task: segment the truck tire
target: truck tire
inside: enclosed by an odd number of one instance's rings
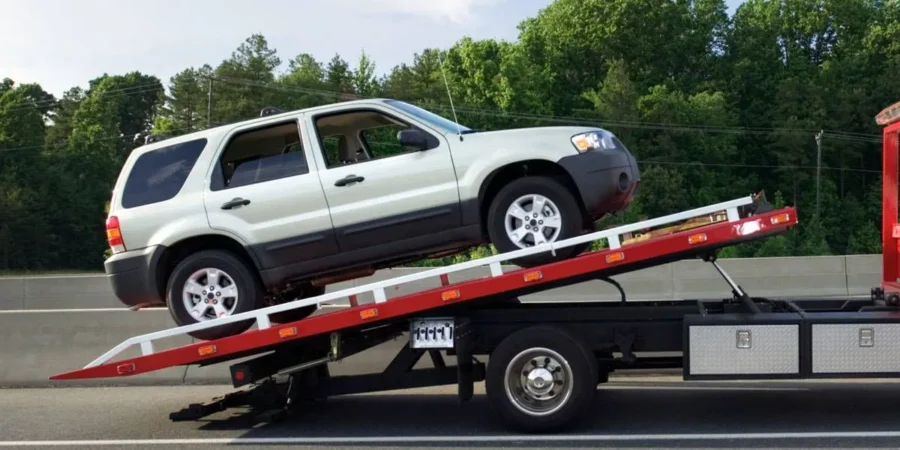
[[[223,250],[205,250],[188,256],[177,265],[169,278],[166,290],[167,306],[175,322],[181,326],[233,315],[257,309],[261,306],[264,293],[260,282],[247,265],[231,253]],[[193,337],[202,340],[211,340],[241,333],[251,327],[255,323],[252,319],[188,333]]]
[[[532,433],[556,431],[569,425],[575,420],[591,405],[596,393],[598,374],[597,362],[591,351],[581,340],[558,328],[549,326],[534,326],[519,331],[509,336],[500,343],[489,356],[485,385],[487,397],[503,421],[516,430]]]
[[[578,236],[583,229],[584,215],[574,196],[564,185],[552,178],[543,176],[527,176],[513,181],[501,189],[493,199],[488,210],[487,229],[490,240],[500,254],[532,247],[542,235],[544,241],[555,242]],[[556,256],[549,252],[514,259],[509,262],[522,267],[531,267],[565,259],[583,252],[590,244],[585,244],[556,250]],[[539,212],[533,209],[537,201],[544,205]],[[519,237],[519,243],[514,241],[513,236]],[[529,217],[523,219],[523,214]]]

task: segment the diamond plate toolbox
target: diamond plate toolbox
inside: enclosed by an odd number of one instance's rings
[[[761,376],[779,376],[783,377],[800,376],[800,323],[751,324],[742,324],[692,324],[687,327],[687,348],[685,378],[700,376],[743,376],[750,378]]]
[[[811,325],[811,343],[812,373],[817,375],[830,374],[847,374],[900,373],[900,323],[816,323]]]

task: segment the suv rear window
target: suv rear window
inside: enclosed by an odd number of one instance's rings
[[[143,154],[137,159],[128,177],[123,191],[122,204],[123,208],[131,208],[164,201],[171,199],[180,191],[187,177],[207,143],[207,139],[198,139],[165,147]]]

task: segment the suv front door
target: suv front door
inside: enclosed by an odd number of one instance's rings
[[[342,253],[351,252],[362,257],[381,258],[442,244],[456,239],[461,222],[460,204],[456,177],[448,142],[441,136],[387,109],[374,105],[339,106],[307,118],[304,122],[323,169],[319,174],[328,204],[338,243]],[[415,128],[426,134],[430,146],[425,150],[400,148],[397,137],[398,130]]]
[[[286,266],[332,255],[338,251],[324,193],[310,159],[310,152],[301,138],[298,119],[280,119],[261,125],[244,126],[231,131],[215,159],[209,188],[206,193],[204,201],[210,226],[237,236],[248,244],[259,260],[263,270]]]

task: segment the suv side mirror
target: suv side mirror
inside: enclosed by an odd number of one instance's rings
[[[414,147],[420,150],[424,150],[428,148],[427,140],[425,134],[419,130],[415,129],[405,129],[398,132],[398,140],[401,146],[408,147]]]

